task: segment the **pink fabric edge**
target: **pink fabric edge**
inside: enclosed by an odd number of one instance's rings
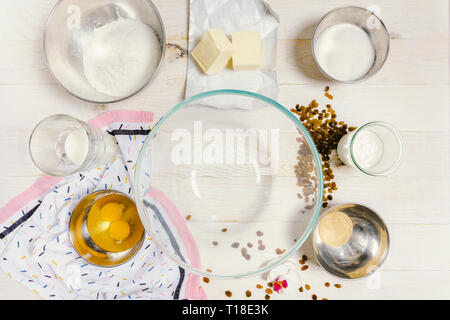
[[[199,253],[195,240],[187,227],[184,219],[174,204],[165,196],[163,192],[155,188],[153,188],[146,194],[160,203],[165,209],[173,225],[175,226],[182,241],[185,246],[187,253],[189,259],[195,268],[201,268],[201,263]],[[185,298],[196,300],[207,300],[206,292],[200,286],[200,276],[189,272],[185,293]]]
[[[46,192],[52,187],[65,178],[58,177],[45,176],[38,179],[33,185],[11,200],[4,206],[0,210],[0,224],[3,223],[29,202],[37,198]],[[154,112],[121,110],[116,110],[98,116],[88,121],[92,125],[98,128],[103,128],[108,125],[115,122],[153,122],[153,113]]]
[[[49,190],[53,186],[59,183],[64,178],[57,177],[45,176],[38,179],[33,185],[17,196],[8,202],[4,207],[0,209],[0,224],[5,222],[9,218],[28,203],[37,198]]]
[[[153,112],[141,111],[117,110],[111,111],[104,114],[98,116],[88,121],[92,125],[98,128],[102,128],[112,123],[117,122],[153,122],[154,116]]]

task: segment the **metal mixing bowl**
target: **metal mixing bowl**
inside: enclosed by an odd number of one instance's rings
[[[166,38],[163,23],[158,11],[154,4],[149,0],[60,0],[53,9],[48,19],[44,35],[44,47],[46,62],[50,71],[58,82],[70,93],[74,96],[85,101],[96,103],[110,103],[120,101],[134,95],[153,81],[156,77],[164,60]],[[161,56],[154,74],[149,74],[146,83],[138,90],[131,95],[117,98],[109,96],[99,92],[91,86],[84,75],[83,60],[83,51],[88,43],[95,29],[120,18],[131,19],[143,22],[153,29],[161,43]]]
[[[390,39],[388,31],[381,19],[372,12],[364,8],[352,6],[346,6],[334,9],[325,15],[317,25],[312,36],[312,53],[314,61],[323,75],[332,80],[344,83],[356,83],[368,79],[379,71],[386,61],[388,55],[390,44]],[[324,70],[319,63],[315,51],[315,45],[320,34],[325,30],[330,27],[341,23],[351,23],[363,29],[369,36],[372,42],[375,52],[375,60],[369,71],[364,75],[358,79],[347,81],[343,81],[335,78]]]
[[[345,279],[358,279],[369,275],[379,268],[383,263],[388,255],[389,247],[389,236],[388,231],[384,222],[373,210],[358,204],[342,204],[330,208],[322,215],[315,229],[312,242],[314,255],[322,268],[333,276]],[[334,212],[341,212],[346,214],[353,222],[353,232],[347,243],[339,247],[331,247],[322,242],[319,235],[318,227],[323,217]]]
[[[94,192],[81,199],[73,210],[69,223],[69,238],[74,249],[83,260],[93,265],[100,267],[113,267],[121,265],[127,262],[137,254],[145,240],[145,230],[143,233],[138,242],[131,248],[127,250],[118,252],[113,252],[107,251],[99,247],[90,236],[87,225],[87,220],[90,211],[95,202],[104,197],[116,194],[127,198],[134,203],[134,201],[125,194],[114,190],[99,190],[101,191]]]

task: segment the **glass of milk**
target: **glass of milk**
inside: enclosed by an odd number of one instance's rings
[[[358,7],[349,6],[335,9],[325,15],[316,27],[312,39],[312,47],[313,57],[320,71],[329,79],[345,83],[352,83],[361,81],[370,77],[380,70],[384,63],[388,54],[390,41],[388,32],[382,21],[373,13],[366,9]]]
[[[115,139],[111,136],[100,131],[87,123],[67,115],[53,115],[41,121],[34,129],[29,140],[29,150],[32,160],[36,167],[48,175],[57,176],[66,176],[87,169],[104,164],[111,160],[114,156],[117,149]]]
[[[337,151],[339,157],[345,164],[356,168],[366,174],[374,176],[385,176],[390,174],[399,167],[401,161],[403,150],[403,145],[401,136],[398,130],[390,124],[383,122],[370,122],[349,133],[342,137],[338,144]]]

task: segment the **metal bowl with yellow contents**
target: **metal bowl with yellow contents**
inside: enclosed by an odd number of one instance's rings
[[[135,202],[124,194],[113,190],[103,190],[97,192],[91,193],[80,201],[75,208],[72,214],[69,225],[69,234],[74,248],[85,261],[92,264],[103,267],[113,267],[124,263],[133,257],[141,247],[145,236],[144,228],[139,218]]]

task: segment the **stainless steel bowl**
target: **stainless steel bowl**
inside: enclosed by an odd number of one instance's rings
[[[71,215],[69,222],[69,238],[74,249],[83,260],[90,264],[100,267],[105,267],[107,268],[119,266],[127,262],[135,256],[140,250],[145,239],[145,230],[142,234],[139,241],[131,248],[127,250],[118,252],[113,252],[107,251],[99,247],[90,236],[87,225],[87,219],[90,211],[95,202],[106,196],[115,195],[113,194],[120,195],[128,199],[134,203],[134,201],[125,194],[114,190],[101,190],[92,193],[83,198],[78,202]]]
[[[388,255],[389,247],[389,236],[387,228],[383,221],[373,210],[358,204],[342,204],[330,208],[322,215],[314,231],[312,243],[313,247],[313,252],[318,262],[322,268],[333,276],[344,279],[358,279],[369,275],[379,268],[383,263]],[[347,243],[339,247],[331,247],[322,242],[319,235],[318,227],[323,217],[334,212],[341,212],[346,214],[353,222],[353,232]]]
[[[156,77],[164,60],[166,39],[163,23],[158,11],[154,4],[149,0],[60,0],[53,9],[47,21],[44,36],[44,49],[47,66],[56,80],[70,93],[74,96],[85,101],[96,103],[112,103],[128,98],[140,91],[153,81]],[[130,95],[118,98],[109,96],[99,92],[91,86],[84,75],[83,60],[83,52],[95,28],[99,27],[119,19],[120,18],[132,19],[145,23],[154,30],[161,44],[161,56],[156,70],[153,74],[149,74],[146,83],[138,90]]]
[[[312,36],[312,53],[314,61],[323,75],[332,80],[344,83],[356,83],[368,79],[379,71],[386,61],[388,55],[390,44],[390,39],[388,31],[381,19],[372,12],[364,8],[352,6],[343,6],[335,9],[326,14],[317,25]],[[360,78],[350,81],[343,81],[335,78],[324,70],[320,65],[317,58],[315,50],[315,45],[319,36],[323,31],[332,26],[341,23],[351,23],[361,28],[369,35],[375,50],[375,60],[372,66],[368,72]]]

